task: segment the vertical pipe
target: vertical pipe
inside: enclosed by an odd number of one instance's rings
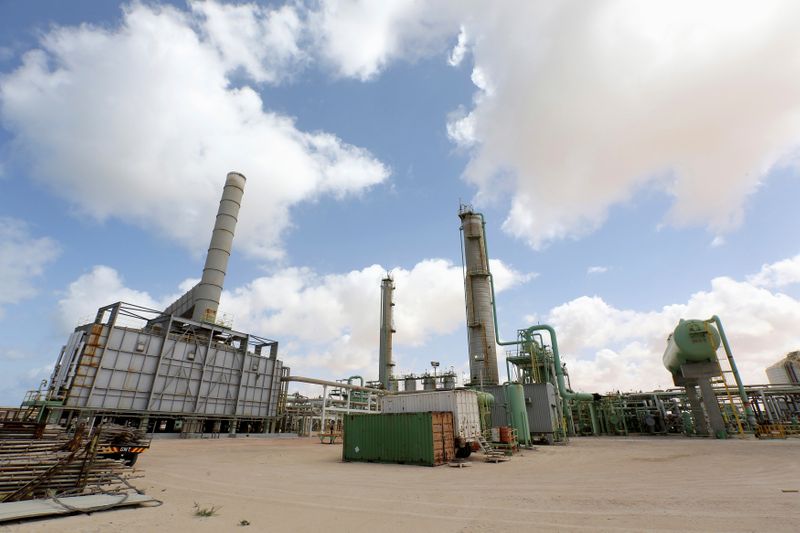
[[[229,172],[227,176],[216,219],[201,280],[195,289],[195,304],[192,319],[196,321],[215,322],[217,311],[226,273],[246,179],[242,174],[235,172]]]
[[[321,416],[320,433],[325,433],[325,422],[326,414],[327,394],[328,386],[323,384],[322,407]],[[349,391],[350,393],[353,391]]]
[[[382,386],[385,390],[389,390],[390,386],[390,381],[392,377],[394,364],[392,356],[392,349],[393,335],[396,331],[393,326],[393,309],[394,305],[393,298],[394,284],[391,276],[387,274],[381,283],[381,316],[379,350],[379,380]]]
[[[725,351],[736,382],[740,398],[742,400],[748,424],[752,430],[756,428],[756,420],[747,394],[745,390],[734,359],[726,336],[720,319],[716,314],[705,322],[714,322],[718,329],[723,345]]]

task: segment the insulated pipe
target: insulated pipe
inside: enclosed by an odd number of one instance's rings
[[[716,324],[719,334],[736,382],[739,394],[744,406],[747,421],[751,429],[755,429],[757,424],[756,419],[747,394],[741,379],[726,336],[720,319],[717,315],[713,315],[710,319],[706,320],[707,323],[713,322]]]
[[[388,393],[386,391],[379,389],[348,384],[339,382],[299,376],[290,376],[281,377],[281,382],[300,382],[325,386],[329,386],[353,390],[369,392],[383,395]]]
[[[538,331],[547,331],[550,336],[556,371],[557,382],[560,396],[566,401],[562,404],[563,414],[568,420],[570,424],[570,432],[573,432],[572,415],[568,405],[568,400],[590,401],[595,399],[591,393],[582,393],[571,391],[566,385],[558,347],[557,337],[554,329],[548,325],[536,325],[528,328],[525,331],[532,335]],[[518,345],[524,341],[501,341],[499,337],[499,329],[497,323],[497,314],[495,300],[495,293],[493,281],[493,277],[490,272],[488,276],[490,284],[491,294],[491,301],[495,339],[497,345],[503,346]],[[483,235],[484,254],[488,259],[488,249],[485,237],[485,222],[481,213],[473,213],[480,218],[482,227],[484,228]]]
[[[363,376],[355,375],[354,376],[350,376],[347,381],[348,384],[352,384],[352,381],[356,379],[360,380],[360,384],[363,388],[364,382]]]
[[[229,172],[227,176],[216,219],[201,280],[195,289],[195,301],[192,320],[206,322],[215,322],[225,277],[246,179],[243,175],[237,172]]]

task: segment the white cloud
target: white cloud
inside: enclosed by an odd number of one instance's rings
[[[477,141],[475,130],[475,118],[473,114],[468,112],[462,108],[460,108],[449,114],[446,129],[448,138],[462,148],[468,148],[473,146]]]
[[[17,303],[35,295],[37,291],[35,281],[43,272],[45,267],[59,255],[59,245],[53,240],[46,237],[33,237],[27,225],[19,220],[6,217],[0,217],[0,284],[0,319],[3,315],[3,306]]]
[[[290,207],[326,194],[338,197],[359,193],[387,178],[389,170],[369,153],[325,132],[308,133],[298,130],[291,118],[267,111],[261,97],[249,86],[233,86],[231,69],[242,68],[254,80],[278,81],[285,66],[303,58],[295,49],[295,16],[291,7],[271,11],[252,6],[224,7],[217,4],[196,4],[194,13],[135,3],[126,8],[120,27],[107,29],[89,25],[53,28],[41,38],[40,47],[25,54],[18,69],[0,79],[0,112],[5,126],[12,132],[17,153],[28,156],[32,175],[72,202],[79,212],[101,220],[114,216],[149,229],[201,252],[207,244],[226,171],[237,170],[249,176],[236,241],[242,251],[260,257],[281,257],[280,235],[289,224]],[[241,36],[230,35],[234,21],[244,22]],[[250,43],[253,38],[264,38],[264,42]]]
[[[611,207],[629,200],[644,187],[656,187],[675,198],[665,220],[675,225],[703,224],[719,236],[742,223],[744,203],[774,165],[797,164],[791,156],[800,144],[800,64],[796,59],[796,22],[800,16],[800,4],[784,0],[763,1],[649,2],[614,0],[590,5],[578,0],[556,3],[526,2],[485,3],[462,0],[446,2],[370,2],[341,0],[324,4],[316,16],[321,52],[343,75],[369,80],[396,59],[411,59],[426,54],[441,54],[457,65],[469,51],[475,63],[472,78],[477,88],[472,109],[451,114],[447,133],[460,146],[474,146],[464,177],[478,188],[478,200],[511,195],[511,207],[503,228],[537,249],[553,240],[584,235],[603,224]],[[448,47],[455,35],[461,35],[455,49]]]
[[[35,367],[30,369],[25,373],[25,377],[29,380],[41,380],[48,379],[52,374],[54,367],[54,363],[52,363],[39,367]]]
[[[191,10],[203,18],[201,27],[211,42],[219,51],[228,68],[234,69],[240,67],[256,81],[276,83],[289,77],[309,61],[308,53],[300,48],[305,27],[295,7],[290,5],[285,5],[275,9],[271,9],[253,4],[223,4],[213,1],[191,2]]]
[[[457,66],[461,64],[468,50],[468,37],[466,32],[466,28],[462,25],[459,32],[457,44],[454,46],[448,59],[448,63],[452,66]]]
[[[711,247],[718,247],[722,246],[726,243],[726,239],[724,237],[717,235],[712,239],[711,243]]]
[[[362,269],[343,274],[319,275],[309,269],[291,268],[254,280],[245,286],[223,294],[221,310],[236,309],[235,326],[240,329],[263,333],[288,341],[282,348],[284,356],[295,372],[310,367],[322,368],[337,375],[350,372],[360,372],[372,377],[377,356],[380,301],[380,281],[387,270],[378,264]],[[394,321],[397,332],[394,336],[396,359],[402,361],[402,349],[423,346],[434,336],[454,332],[464,321],[462,268],[442,259],[428,259],[418,263],[411,269],[395,268],[390,271],[396,283]],[[498,292],[532,279],[534,275],[520,273],[498,260],[490,260]]]
[[[28,351],[20,349],[16,347],[4,346],[0,346],[0,360],[13,361],[27,359],[31,358],[31,355]]]
[[[334,376],[358,372],[374,378],[377,354],[380,304],[380,282],[387,270],[378,264],[341,274],[321,275],[308,268],[285,268],[223,293],[220,309],[221,314],[235,310],[234,329],[274,338],[281,342],[281,357],[298,373],[312,370]],[[396,268],[391,271],[396,286],[394,323],[397,330],[394,339],[397,360],[402,361],[402,350],[423,346],[435,336],[453,332],[464,323],[463,283],[461,267],[442,259],[428,259],[419,262],[410,269]],[[64,333],[93,318],[98,307],[119,301],[160,309],[173,300],[176,295],[155,298],[148,293],[128,288],[117,271],[107,266],[97,266],[69,285],[59,303],[60,328]],[[520,273],[499,260],[491,260],[498,292],[528,281],[534,275]],[[188,280],[182,287],[192,286]]]
[[[800,253],[791,258],[785,259],[772,264],[764,264],[758,273],[747,278],[751,284],[762,287],[777,288],[800,282]]]
[[[605,266],[590,266],[587,270],[587,274],[599,274],[607,272],[609,268]]]
[[[145,292],[132,289],[125,286],[124,281],[118,272],[113,268],[102,265],[96,265],[90,271],[70,283],[62,297],[58,302],[59,312],[57,316],[58,326],[62,334],[71,331],[78,325],[92,322],[99,307],[122,301],[153,309],[161,309],[167,304],[163,301],[158,301]]]
[[[756,6],[750,2],[650,3],[619,1],[599,4],[587,9],[583,2],[497,6],[498,15],[475,19],[466,29],[475,37],[474,60],[490,83],[493,90],[478,101],[472,113],[478,145],[465,176],[485,195],[512,174],[512,208],[503,228],[537,248],[554,239],[585,234],[603,223],[611,206],[630,199],[641,187],[656,185],[676,199],[667,217],[673,224],[706,224],[721,233],[741,223],[745,198],[756,189],[770,167],[800,143],[800,66],[794,58],[795,24],[800,8],[793,2],[769,2]]]
[[[377,2],[366,0],[329,0],[320,4],[319,9],[309,12],[310,33],[315,36],[317,52],[339,75],[366,80],[374,78],[393,59],[414,59],[445,48],[459,5],[446,3],[431,4],[427,2],[402,0],[385,0]],[[459,27],[456,22],[455,31]]]
[[[712,279],[710,289],[693,294],[686,303],[667,305],[660,309],[647,312],[616,308],[598,297],[581,297],[551,309],[546,321],[556,328],[563,357],[568,363],[574,387],[594,392],[606,392],[611,389],[629,390],[634,389],[646,390],[673,386],[670,375],[661,362],[667,336],[682,318],[706,319],[716,314],[722,321],[742,377],[746,383],[762,383],[766,381],[764,369],[789,351],[800,348],[800,334],[796,326],[800,321],[800,301],[784,294],[772,292],[750,281],[739,281],[726,277]]]

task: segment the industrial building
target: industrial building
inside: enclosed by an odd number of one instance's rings
[[[800,385],[800,351],[794,351],[789,353],[779,361],[767,368],[766,372],[769,383],[775,385]]]
[[[132,303],[116,302],[99,309],[93,322],[78,326],[63,348],[47,387],[27,397],[23,407],[38,408],[47,420],[67,425],[74,419],[110,420],[139,426],[153,433],[205,434],[269,433],[326,434],[333,442],[348,415],[430,410],[466,390],[475,391],[478,426],[471,429],[468,440],[486,448],[482,441],[497,428],[511,428],[519,445],[568,443],[570,437],[583,435],[674,434],[723,437],[758,432],[761,426],[782,425],[785,432],[800,432],[799,355],[795,351],[768,369],[770,385],[747,386],[741,382],[720,318],[681,321],[668,337],[663,363],[678,388],[661,391],[605,394],[572,391],[554,327],[544,324],[526,325],[510,340],[502,340],[498,326],[496,301],[483,215],[465,204],[458,211],[461,233],[469,377],[460,388],[454,368],[438,371],[438,362],[432,361],[432,371],[397,374],[393,350],[395,291],[400,289],[389,272],[380,282],[379,336],[376,379],[371,381],[357,375],[331,381],[292,375],[278,357],[278,341],[230,328],[218,310],[246,179],[234,171],[227,176],[200,283],[163,310],[148,309]],[[320,396],[308,396],[288,391],[292,381],[321,386]],[[456,409],[446,408],[453,413],[451,432],[465,438]],[[505,349],[505,376],[501,376],[498,351]]]
[[[77,327],[60,353],[47,389],[27,399],[26,405],[46,408],[48,420],[69,425],[72,419],[112,420],[141,426],[150,432],[213,433],[264,432],[274,428],[286,396],[287,383],[280,381],[289,371],[278,358],[278,341],[231,329],[217,314],[246,180],[242,174],[232,172],[227,175],[202,275],[200,282],[164,310],[147,309],[134,303],[118,302],[100,308],[93,322]]]

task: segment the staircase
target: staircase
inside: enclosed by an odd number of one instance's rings
[[[485,457],[485,461],[495,463],[507,461],[510,458],[503,452],[494,448],[486,439],[482,434],[479,434],[477,439]]]

